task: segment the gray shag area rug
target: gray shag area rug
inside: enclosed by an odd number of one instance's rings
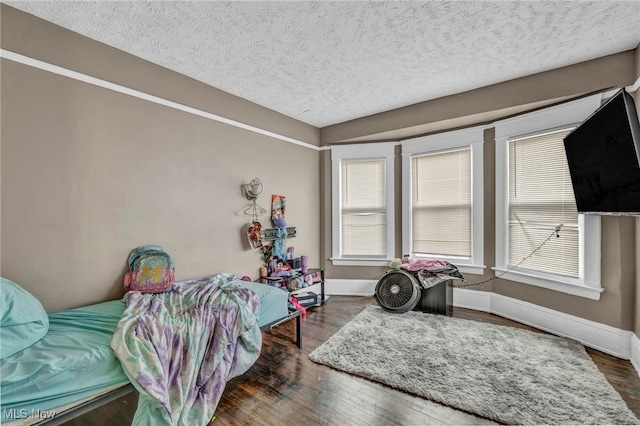
[[[393,387],[472,414],[504,424],[607,424],[640,424],[640,422],[599,370],[580,343],[559,337],[516,328],[413,311],[401,314],[387,312],[372,304],[310,354],[310,360]]]

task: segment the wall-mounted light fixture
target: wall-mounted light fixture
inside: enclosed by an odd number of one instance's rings
[[[249,184],[245,184],[241,185],[244,193],[247,199],[251,201],[255,201],[260,193],[263,191],[263,186],[259,178],[254,178]]]
[[[243,214],[248,216],[252,216],[254,222],[257,222],[257,216],[267,214],[267,210],[258,205],[256,201],[259,195],[263,190],[263,186],[259,178],[255,178],[248,184],[242,184],[241,187],[244,194],[247,199],[251,201],[251,202],[243,212]]]

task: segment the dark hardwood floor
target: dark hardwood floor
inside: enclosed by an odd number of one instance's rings
[[[309,360],[308,354],[337,331],[367,305],[376,303],[372,297],[332,296],[323,307],[311,311],[303,322],[303,346],[300,351],[292,341],[295,335],[292,321],[264,334],[262,355],[246,374],[229,381],[217,409],[213,425],[430,425],[492,424],[491,422],[382,385],[316,364]],[[640,419],[640,378],[629,362],[586,348],[595,363],[627,403],[636,416]],[[66,423],[70,425],[130,425],[138,401],[135,392]],[[512,326],[538,331],[530,327],[490,314],[454,307],[453,316],[468,319]]]

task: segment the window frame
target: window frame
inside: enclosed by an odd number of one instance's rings
[[[332,182],[332,255],[331,259],[333,266],[387,266],[395,256],[395,211],[394,207],[395,201],[394,187],[395,165],[395,142],[378,143],[331,146]],[[386,206],[386,253],[384,257],[355,257],[342,255],[342,215],[341,202],[342,198],[341,171],[342,161],[380,160],[385,160]]]
[[[495,267],[492,268],[501,278],[517,282],[540,287],[595,300],[599,300],[602,291],[601,280],[601,221],[599,216],[580,214],[578,220],[580,233],[579,242],[579,277],[575,278],[528,269],[508,266],[508,252],[509,184],[508,180],[509,174],[509,141],[577,126],[601,105],[602,95],[594,95],[494,123],[495,127],[495,221]]]
[[[436,258],[444,260],[456,265],[461,272],[472,274],[483,274],[486,267],[484,263],[484,181],[483,177],[484,169],[483,160],[484,138],[485,126],[480,126],[406,140],[402,142],[402,177],[403,181],[402,198],[402,217],[403,221],[402,242],[403,253],[418,258]],[[412,234],[412,160],[413,156],[419,156],[468,148],[471,150],[471,239],[471,257],[447,256],[435,253],[431,255],[416,255],[413,251]]]

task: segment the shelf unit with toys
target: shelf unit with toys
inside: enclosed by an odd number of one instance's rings
[[[268,285],[279,287],[290,292],[292,296],[296,298],[301,305],[307,309],[323,305],[328,297],[325,294],[324,270],[319,268],[311,268],[304,272],[302,270],[294,269],[290,270],[289,276],[270,276],[262,277]],[[318,286],[320,293],[317,292]]]
[[[307,256],[294,257],[294,247],[287,248],[286,259],[281,259],[272,256],[273,243],[282,238],[282,230],[276,229],[266,229],[261,232],[262,249],[265,265],[260,268],[260,282],[288,291],[305,309],[323,305],[328,297],[325,293],[324,270],[320,268],[307,268]],[[296,227],[287,227],[285,237],[296,237]],[[265,245],[264,242],[271,242],[271,245]]]

